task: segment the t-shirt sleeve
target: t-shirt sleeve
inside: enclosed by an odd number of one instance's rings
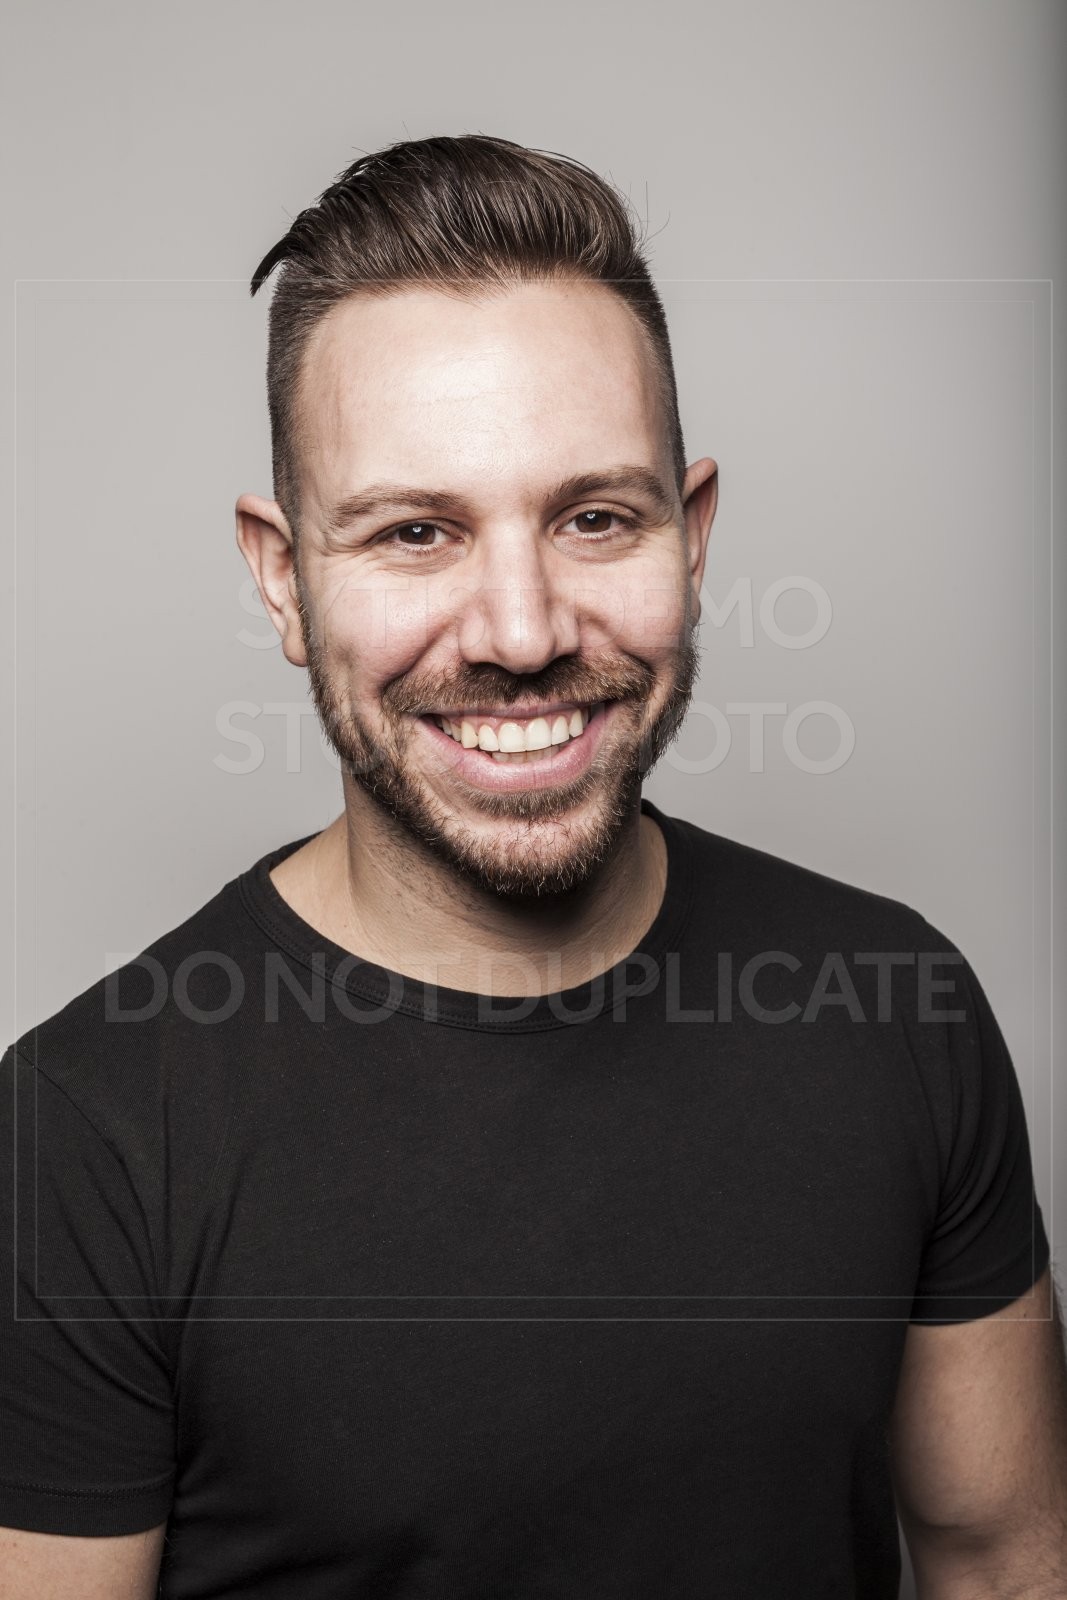
[[[982,1318],[1006,1307],[1029,1291],[1050,1262],[1049,1245],[1034,1187],[1030,1144],[1020,1085],[1006,1042],[977,976],[956,945],[927,924],[930,950],[946,953],[950,964],[930,969],[933,982],[951,981],[953,989],[932,996],[931,1009],[950,1014],[950,1020],[919,1023],[920,1029],[934,1027],[938,1043],[930,1067],[941,1080],[930,1103],[940,1109],[938,1134],[942,1155],[942,1172],[937,1214],[925,1243],[910,1320],[936,1324]]]
[[[0,1334],[0,1526],[61,1534],[107,1536],[142,1531],[167,1521],[174,1473],[174,1414],[170,1368],[159,1333],[156,1266],[144,1212],[120,1154],[67,1093],[11,1047],[2,1057],[0,1125],[0,1281],[5,1287]]]

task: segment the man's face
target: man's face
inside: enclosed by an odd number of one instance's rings
[[[714,500],[714,463],[689,469],[702,482],[685,513],[673,479],[656,370],[641,327],[620,298],[596,284],[526,284],[470,301],[415,287],[385,298],[352,297],[319,323],[305,352],[300,537],[295,587],[301,628],[285,636],[288,659],[308,666],[319,715],[352,783],[455,872],[500,895],[556,894],[580,883],[610,855],[636,805],[642,778],[679,728],[695,681],[697,596]]]

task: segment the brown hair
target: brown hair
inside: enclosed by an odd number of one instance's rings
[[[275,495],[296,535],[299,425],[297,400],[302,358],[311,330],[330,308],[357,291],[386,294],[405,284],[427,284],[457,293],[539,278],[583,278],[608,285],[627,302],[647,332],[660,378],[669,430],[669,448],[679,491],[685,474],[684,448],[666,319],[625,198],[587,167],[572,158],[479,134],[400,142],[362,157],[346,169],[264,257],[250,281],[253,296],[278,264],[283,264],[269,312],[267,379]]]

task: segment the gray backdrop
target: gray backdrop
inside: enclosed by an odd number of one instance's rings
[[[267,299],[248,300],[248,274],[295,214],[359,153],[400,138],[481,130],[575,155],[619,183],[647,219],[676,354],[689,459],[712,453],[721,465],[720,507],[706,575],[703,673],[684,736],[648,785],[660,806],[726,834],[913,904],[965,950],[989,994],[1016,1061],[1030,1120],[1038,1191],[1062,1270],[1064,1092],[1053,1066],[1065,1016],[1053,990],[1064,921],[1053,892],[1053,650],[1064,563],[1052,565],[1052,400],[1053,284],[1065,261],[1062,177],[1065,11],[1041,0],[767,3],[404,6],[397,12],[325,1],[62,5],[5,8],[4,268],[13,296],[2,330],[4,467],[15,515],[3,642],[17,707],[5,872],[5,1043],[195,909],[268,847],[322,826],[340,809],[339,777],[319,738],[301,674],[285,664],[233,543],[232,504],[241,489],[271,490],[263,374]]]

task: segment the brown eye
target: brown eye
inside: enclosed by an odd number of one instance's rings
[[[587,543],[609,542],[612,538],[636,527],[635,519],[604,508],[590,508],[575,515],[567,526],[575,531],[579,537],[585,536]]]
[[[607,510],[592,509],[579,514],[576,520],[580,531],[594,533],[608,532],[608,528],[615,515]]]
[[[417,522],[405,525],[395,530],[398,542],[413,544],[420,547],[432,543],[436,530],[436,525],[428,523]],[[409,535],[413,536],[410,540],[403,536]]]

